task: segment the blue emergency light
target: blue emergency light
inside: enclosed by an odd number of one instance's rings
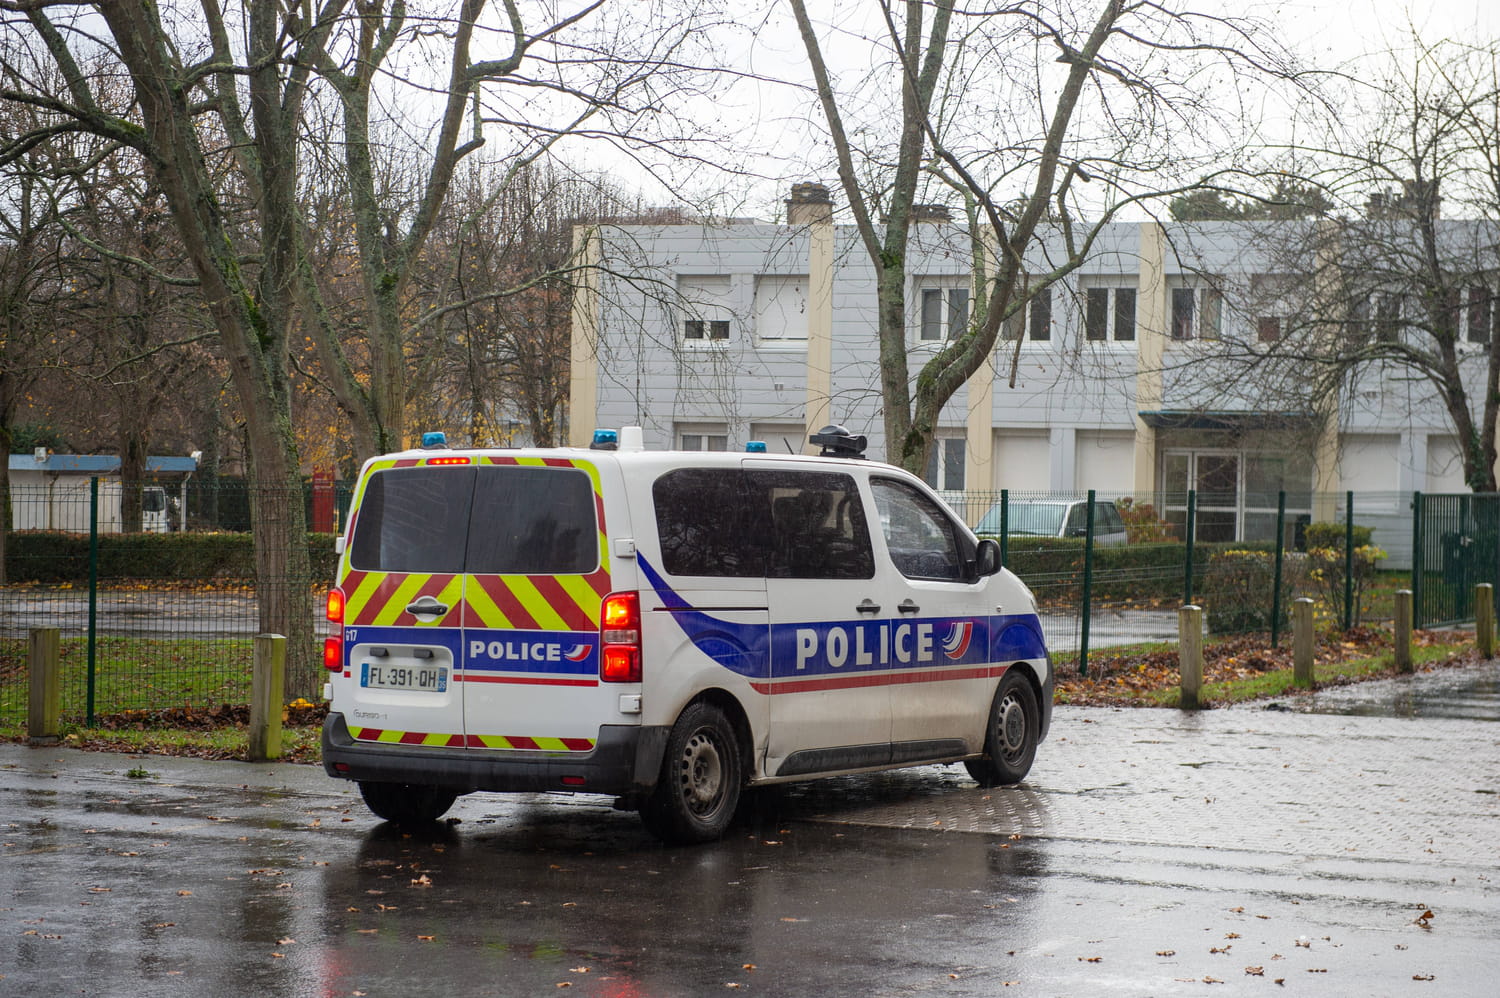
[[[589,449],[608,450],[618,450],[618,431],[610,429],[596,429],[593,434],[593,438]]]
[[[431,431],[422,433],[421,442],[421,447],[427,449],[446,448],[447,446],[445,433],[441,431]]]
[[[767,444],[763,441],[748,441],[744,450],[748,453],[767,453]]]

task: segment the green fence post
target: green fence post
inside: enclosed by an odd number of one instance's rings
[[[88,619],[86,643],[86,699],[85,722],[87,727],[93,727],[95,714],[96,676],[96,652],[99,540],[99,477],[90,477],[90,527],[88,593]]]
[[[1185,564],[1184,573],[1184,592],[1183,605],[1193,605],[1193,572],[1196,496],[1196,490],[1189,490],[1187,495]]]
[[[1413,536],[1410,586],[1413,596],[1412,626],[1415,631],[1421,629],[1423,613],[1422,591],[1423,559],[1423,497],[1421,491],[1414,491],[1412,500],[1413,518]]]
[[[1096,490],[1089,489],[1087,495],[1084,571],[1082,598],[1082,612],[1079,657],[1079,668],[1080,676],[1087,676],[1087,669],[1091,608],[1091,593],[1092,585]]]
[[[1353,527],[1353,491],[1346,491],[1346,519],[1345,542],[1344,603],[1343,628],[1346,632],[1353,628],[1353,574],[1354,570]]]
[[[1008,564],[1008,489],[1002,489],[1000,493],[1000,558],[1002,567]]]
[[[1271,629],[1271,642],[1273,649],[1278,647],[1280,628],[1281,594],[1283,573],[1284,545],[1285,538],[1284,533],[1286,494],[1282,489],[1278,494],[1278,504],[1276,524],[1276,542],[1274,560]]]

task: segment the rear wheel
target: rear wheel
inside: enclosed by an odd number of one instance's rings
[[[993,701],[985,738],[985,758],[965,762],[968,772],[983,787],[1018,783],[1027,775],[1034,759],[1040,728],[1040,715],[1035,692],[1017,668],[1010,668],[1003,677]]]
[[[643,823],[654,836],[671,844],[695,844],[720,838],[735,814],[745,773],[734,728],[720,708],[700,701],[687,707],[671,731],[657,784],[640,811]]]
[[[359,782],[360,791],[367,806],[376,816],[400,825],[417,825],[431,823],[447,812],[459,794],[454,790],[430,785],[375,782]]]

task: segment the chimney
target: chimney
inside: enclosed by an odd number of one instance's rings
[[[912,218],[913,222],[947,223],[952,221],[950,209],[946,204],[912,204]]]
[[[792,185],[790,198],[785,201],[788,225],[798,226],[819,223],[828,223],[832,221],[833,203],[828,187],[824,184],[813,182],[803,182]]]

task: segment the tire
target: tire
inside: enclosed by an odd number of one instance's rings
[[[373,782],[359,782],[358,785],[366,805],[376,816],[399,825],[410,826],[430,824],[447,812],[458,796],[457,791],[432,785]]]
[[[1015,784],[1024,779],[1033,763],[1039,738],[1040,714],[1034,690],[1017,668],[1012,666],[1005,674],[995,694],[987,724],[983,758],[964,762],[969,774],[983,787]]]
[[[670,733],[657,784],[643,804],[640,814],[647,831],[668,844],[696,844],[720,839],[734,817],[745,778],[739,744],[734,727],[720,708],[698,701],[683,711]]]

